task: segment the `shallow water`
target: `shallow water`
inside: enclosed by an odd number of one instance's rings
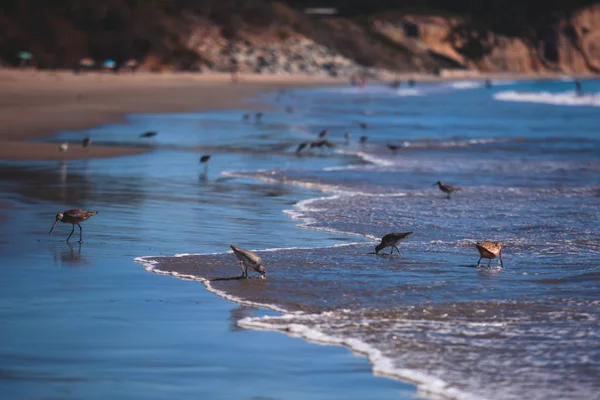
[[[211,279],[209,287],[217,293],[286,310],[284,316],[250,317],[241,321],[244,326],[279,330],[311,340],[340,343],[370,355],[376,372],[420,383],[423,393],[459,398],[535,398],[593,398],[599,393],[600,341],[596,328],[600,314],[600,234],[598,229],[600,198],[600,139],[596,132],[600,121],[594,101],[600,82],[584,81],[585,95],[580,97],[572,92],[572,82],[544,82],[505,83],[490,89],[472,83],[426,84],[396,92],[381,86],[365,90],[346,88],[296,91],[291,101],[302,113],[306,131],[317,132],[326,127],[338,145],[334,152],[316,152],[331,159],[346,158],[342,165],[323,166],[303,157],[284,168],[236,171],[228,176],[257,179],[293,187],[320,188],[324,194],[298,203],[286,213],[304,226],[331,233],[346,233],[360,244],[322,248],[325,242],[302,249],[287,249],[274,243],[264,247],[280,249],[261,253],[267,267],[267,281],[221,280],[239,273],[231,254],[198,255],[143,259],[148,269]],[[478,256],[473,243],[483,240],[501,240],[504,244],[504,271],[493,260],[491,268],[475,268]],[[401,246],[402,255],[374,256],[372,239],[394,231],[415,231]],[[450,199],[431,185],[439,179],[463,188]],[[342,137],[347,130],[353,134],[352,144],[344,145]],[[364,146],[355,142],[361,134],[369,137]],[[365,121],[369,128],[361,130],[357,121]],[[396,151],[389,151],[387,144],[402,146]]]
[[[367,89],[337,88],[289,91],[280,102],[271,93],[254,100],[274,105],[261,122],[240,120],[242,112],[131,116],[127,124],[109,125],[86,132],[66,132],[55,140],[77,140],[87,133],[98,143],[153,147],[154,152],[127,158],[54,164],[11,163],[1,166],[3,199],[18,207],[0,233],[3,254],[14,266],[3,270],[4,282],[22,282],[4,294],[10,306],[0,317],[8,321],[24,308],[20,303],[31,293],[45,292],[53,302],[48,311],[33,305],[34,315],[17,322],[6,347],[22,349],[41,338],[36,332],[30,342],[17,340],[45,311],[62,322],[61,336],[89,305],[99,314],[113,296],[131,296],[131,302],[108,317],[122,319],[126,325],[135,323],[140,305],[151,315],[153,309],[140,299],[158,289],[163,301],[174,291],[181,301],[155,313],[163,323],[147,322],[151,338],[116,324],[98,324],[113,334],[101,339],[111,344],[124,331],[132,335],[125,347],[141,339],[142,352],[173,334],[184,342],[199,334],[167,327],[170,314],[182,325],[189,319],[184,302],[203,298],[210,310],[191,308],[220,328],[201,335],[199,346],[222,349],[223,322],[218,316],[237,307],[220,302],[213,312],[209,294],[180,290],[176,280],[145,273],[130,262],[135,256],[148,270],[201,280],[215,293],[249,305],[270,307],[281,312],[235,312],[234,326],[280,331],[313,341],[342,344],[368,356],[376,373],[418,383],[420,396],[514,399],[595,398],[600,391],[600,340],[596,329],[600,312],[600,234],[598,230],[600,197],[600,143],[595,95],[600,89],[599,81],[585,81],[583,98],[572,93],[573,82],[496,82],[491,90],[473,82],[424,84],[395,91],[378,85]],[[320,392],[297,391],[298,398],[324,398],[399,397],[407,394],[407,387],[379,380],[348,384],[362,374],[358,373],[320,383]],[[46,237],[54,213],[74,205],[101,211],[84,225],[85,241],[80,252],[57,242],[70,231],[66,226]],[[239,267],[227,246],[231,243],[259,251],[267,267],[267,281],[228,279],[239,275]],[[261,396],[291,398],[280,390],[302,384],[272,370],[273,353],[250,351],[246,356],[271,371],[270,379],[261,379]],[[475,241],[502,240],[505,269],[474,268],[478,257]],[[164,367],[178,378],[164,381],[158,396],[215,392],[214,384],[201,391],[178,373],[179,363]],[[402,255],[374,255],[374,239],[393,231],[414,231],[400,246]],[[311,140],[325,127],[336,149],[294,153],[298,143]],[[83,266],[89,283],[78,289],[77,276],[55,277],[46,270],[52,259],[55,266]],[[438,179],[463,188],[449,199],[432,185]],[[254,332],[249,340],[274,350],[273,333]],[[208,353],[227,366],[245,362],[220,349]],[[29,281],[16,267],[49,281],[25,291]],[[139,362],[138,354],[117,352],[105,365],[124,359]],[[199,154],[213,153],[207,175],[198,163]],[[282,361],[286,364],[301,363],[304,358],[292,349]],[[73,298],[84,301],[63,318],[61,309]],[[316,355],[325,368],[338,368],[335,357]],[[149,130],[160,132],[154,141],[139,139],[139,133]],[[173,360],[173,348],[159,345],[160,357]],[[230,382],[238,373],[223,370],[216,378]],[[192,355],[187,366],[193,369],[207,360]],[[250,382],[244,381],[242,396],[256,395]],[[96,339],[98,326],[92,324],[82,333]],[[137,379],[132,367],[124,372],[129,382]],[[148,389],[147,382],[130,393],[138,395]],[[343,133],[352,132],[351,144],[344,145]],[[198,386],[211,380],[197,372]],[[365,146],[356,142],[361,135],[369,136]],[[293,105],[296,111],[287,114],[281,106]],[[65,336],[87,347],[74,333]],[[402,146],[394,153],[387,148],[388,143]],[[10,361],[9,368],[17,371],[21,365]],[[368,122],[368,129],[361,129],[357,121]],[[63,299],[56,288],[68,288]],[[102,361],[90,361],[95,371]],[[285,350],[293,346],[282,340]]]

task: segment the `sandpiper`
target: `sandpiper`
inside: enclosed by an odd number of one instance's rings
[[[304,142],[299,144],[296,150],[296,153],[299,153],[309,145],[309,142]]]
[[[496,242],[487,241],[483,242],[477,242],[476,247],[480,254],[480,257],[477,263],[477,267],[479,267],[481,259],[484,258],[489,259],[488,268],[489,268],[491,264],[491,260],[499,256],[501,266],[503,269],[502,250],[503,244],[500,242]]]
[[[241,277],[248,278],[248,267],[252,268],[257,272],[261,274],[261,279],[266,279],[266,270],[262,263],[261,258],[255,253],[251,251],[240,248],[234,245],[230,245],[235,255],[238,259],[240,263],[242,269],[242,273]]]
[[[80,209],[70,209],[56,215],[54,224],[53,225],[49,232],[49,235],[60,220],[63,223],[68,223],[72,224],[72,230],[66,241],[68,242],[74,231],[74,227],[75,225],[79,226],[80,232],[80,242],[82,242],[82,228],[80,223],[99,213],[96,211],[88,211]]]
[[[394,152],[400,149],[401,148],[403,147],[399,145],[388,144],[387,147],[390,150]]]
[[[393,254],[394,249],[396,249],[400,255],[400,252],[397,246],[400,243],[414,232],[406,232],[404,233],[391,233],[387,234],[381,239],[381,243],[375,247],[375,251],[377,255],[380,251],[387,247],[393,248],[389,254]]]
[[[255,118],[257,122],[261,121],[262,117],[263,117],[263,113],[262,112],[258,112],[255,114]]]
[[[345,138],[345,144],[348,145],[349,145],[351,136],[351,133],[349,132],[345,132],[344,136]]]
[[[318,136],[319,138],[323,138],[328,135],[329,131],[328,129],[324,129],[320,132],[319,132]]]
[[[250,115],[249,113],[245,113],[242,118],[242,119],[246,121],[250,119]]]
[[[439,189],[448,195],[447,198],[450,199],[450,197],[453,192],[462,190],[462,188],[442,183],[444,182],[438,181],[432,185],[438,185]]]
[[[363,129],[367,129],[369,126],[366,122],[355,120],[356,124],[357,122],[359,126]]]
[[[89,146],[92,142],[92,139],[89,137],[87,137],[83,139],[82,143],[82,147],[85,148]]]
[[[69,146],[68,143],[69,142],[63,142],[58,146],[58,150],[61,152],[65,152],[67,151]]]
[[[359,139],[359,143],[362,145],[364,145],[368,139],[368,137],[366,136],[361,136]]]
[[[205,165],[205,173],[207,172],[208,166],[208,161],[210,160],[211,156],[212,155],[202,155],[200,159],[200,163]]]
[[[140,135],[141,138],[151,138],[157,136],[157,132],[155,131],[148,131],[141,134]]]

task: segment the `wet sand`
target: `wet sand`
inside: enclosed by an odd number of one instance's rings
[[[119,75],[98,73],[88,73],[77,75],[66,71],[55,72],[24,70],[0,70],[0,155],[0,159],[21,160],[62,160],[108,157],[136,154],[149,150],[145,148],[125,147],[105,147],[93,146],[85,150],[77,143],[72,143],[67,153],[59,153],[56,144],[32,143],[26,141],[47,136],[59,131],[84,129],[103,124],[121,121],[125,115],[133,113],[163,113],[240,108],[255,108],[258,106],[244,104],[245,99],[254,97],[261,92],[290,88],[343,83],[338,79],[309,77],[305,76],[259,76],[255,75],[241,76],[238,84],[231,84],[229,74],[211,74],[207,75],[180,73],[174,74],[158,74],[144,73]]]

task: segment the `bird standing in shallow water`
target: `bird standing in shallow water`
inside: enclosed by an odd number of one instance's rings
[[[368,138],[367,136],[362,136],[359,138],[359,142],[362,146],[363,145],[367,142]]]
[[[391,247],[392,251],[388,254],[392,255],[395,248],[400,255],[400,252],[397,246],[400,243],[414,232],[406,232],[404,233],[391,233],[387,234],[381,239],[381,243],[375,247],[375,253],[378,254],[382,250],[387,247]]]
[[[52,227],[49,232],[49,235],[60,220],[63,223],[68,223],[72,224],[72,230],[66,241],[68,242],[74,231],[74,227],[75,225],[79,226],[80,232],[80,242],[82,242],[82,228],[80,224],[82,222],[97,214],[97,211],[88,211],[80,209],[71,209],[56,215],[55,221]]]
[[[299,153],[309,145],[309,142],[302,142],[304,143],[300,143],[297,148],[296,151],[297,155]]]
[[[345,138],[345,144],[348,145],[349,145],[351,136],[351,133],[349,132],[345,132],[344,136]]]
[[[240,263],[242,269],[242,273],[241,277],[248,278],[248,267],[252,268],[257,272],[261,274],[261,279],[266,279],[266,270],[262,263],[261,258],[255,253],[251,251],[243,249],[233,245],[230,245],[235,255],[238,259]]]
[[[212,155],[202,155],[200,159],[200,163],[205,165],[205,173],[207,173],[208,165],[208,161],[210,160],[211,156]]]
[[[82,142],[82,146],[83,148],[87,148],[91,143],[92,141],[90,137],[85,137],[87,138],[84,138]]]
[[[453,192],[462,190],[462,188],[442,183],[444,182],[438,181],[433,186],[438,185],[439,189],[443,192],[448,194],[447,198],[450,199],[450,197]]]
[[[502,250],[503,244],[500,242],[496,242],[487,241],[481,242],[476,243],[476,247],[480,253],[480,257],[477,264],[479,268],[481,259],[484,258],[489,259],[488,268],[489,268],[491,264],[491,260],[499,256],[501,266],[503,269]]]
[[[141,138],[151,138],[157,136],[157,132],[153,131],[148,131],[141,134],[140,135]]]

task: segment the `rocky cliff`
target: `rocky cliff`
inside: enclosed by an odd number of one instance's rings
[[[362,15],[357,8],[354,14],[342,13],[334,17],[314,17],[281,2],[262,0],[179,0],[111,1],[75,0],[8,0],[0,15],[0,57],[8,64],[18,64],[17,53],[26,49],[34,54],[33,63],[45,67],[73,67],[85,56],[96,60],[113,59],[119,64],[130,58],[138,59],[144,68],[152,70],[172,70],[229,71],[233,69],[255,73],[299,73],[347,76],[360,71],[375,75],[380,71],[444,73],[455,69],[489,72],[535,72],[600,73],[600,5],[596,4],[576,10],[547,11],[530,28],[526,22],[540,11],[533,6],[522,13],[520,22],[513,24],[505,18],[495,19],[488,9],[485,21],[465,13],[447,17],[432,13],[380,12]],[[503,29],[502,21],[512,26]],[[534,3],[523,0],[513,4]]]

